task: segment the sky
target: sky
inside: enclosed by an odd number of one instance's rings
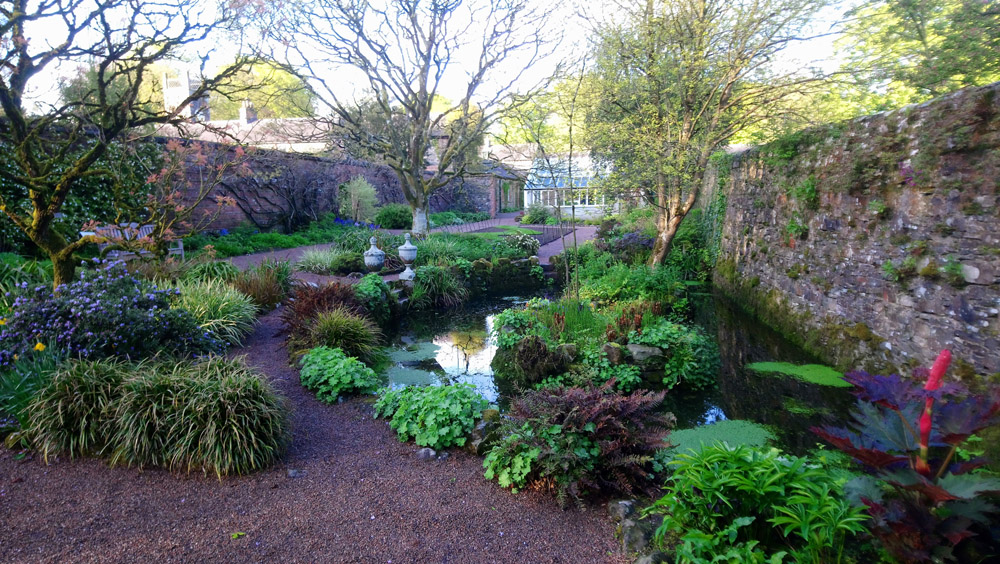
[[[526,69],[519,84],[520,89],[527,89],[549,77],[560,60],[586,52],[591,25],[578,13],[582,10],[570,1],[558,7],[552,22],[559,27],[552,30],[562,34],[563,38],[559,49],[551,56]],[[60,79],[73,76],[88,61],[66,61],[50,65],[32,81],[26,101],[34,105],[37,111],[43,111],[46,105],[58,103]],[[189,62],[175,61],[171,66],[197,73],[197,64],[191,62],[208,55],[207,71],[211,72],[233,60],[238,52],[239,42],[219,35],[191,49],[185,54]],[[830,71],[839,64],[834,54],[833,35],[801,43],[785,54],[783,65],[817,64]],[[462,97],[467,84],[466,77],[469,69],[473,68],[478,51],[474,48],[463,48],[461,52],[465,58],[459,57],[441,84],[443,96],[453,99]],[[337,78],[338,95],[350,95],[365,87],[358,72],[330,67],[326,72]],[[29,29],[30,42],[38,46],[62,40],[57,23],[49,20]],[[614,4],[609,2],[589,2],[582,4],[588,16],[599,21],[614,17]],[[813,33],[823,33],[839,15],[838,10],[828,9],[823,12]],[[525,61],[513,59],[497,75],[504,78],[523,69]]]

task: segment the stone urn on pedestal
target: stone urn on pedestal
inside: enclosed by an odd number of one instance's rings
[[[411,267],[415,260],[417,252],[417,247],[411,243],[411,235],[407,232],[404,236],[405,240],[404,244],[398,247],[399,256],[405,266],[405,270],[399,275],[399,280],[412,281],[415,277],[415,273]]]
[[[376,243],[376,237],[370,237],[370,247],[367,251],[363,253],[365,266],[369,272],[378,272],[384,267],[385,252],[377,248]]]

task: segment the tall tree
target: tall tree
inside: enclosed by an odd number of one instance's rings
[[[620,4],[621,24],[605,25],[598,30],[599,41],[594,56],[600,96],[589,117],[588,129],[593,154],[612,170],[604,185],[640,195],[658,209],[658,234],[650,260],[652,265],[661,264],[682,220],[694,206],[711,154],[738,132],[763,119],[770,119],[786,110],[785,99],[815,83],[815,75],[772,64],[783,49],[800,39],[811,18],[825,3],[807,0],[647,0]]]
[[[413,212],[413,231],[418,234],[427,234],[429,197],[437,189],[465,173],[472,160],[468,151],[480,143],[485,129],[496,119],[505,99],[526,70],[544,54],[547,13],[528,0],[408,0],[386,1],[348,0],[305,0],[288,6],[267,29],[276,30],[286,49],[282,56],[315,90],[320,108],[325,108],[347,143],[377,156],[396,172]],[[461,86],[461,92],[448,107],[435,111],[448,82]],[[360,77],[366,93],[360,97],[343,87],[351,72]]]
[[[246,100],[251,103],[258,118],[262,119],[277,118],[304,118],[312,115],[314,102],[312,93],[304,84],[300,78],[272,63],[260,62],[238,72],[211,97],[210,105],[212,119],[223,120],[233,120],[238,118],[241,104]]]
[[[71,280],[76,266],[74,255],[82,247],[101,238],[55,228],[57,216],[71,193],[87,178],[104,177],[116,183],[114,168],[98,166],[112,144],[145,127],[184,121],[182,110],[240,69],[241,65],[232,66],[216,76],[205,78],[175,109],[168,111],[142,98],[150,66],[180,55],[181,51],[224,29],[234,18],[231,8],[245,3],[219,5],[200,0],[176,0],[170,4],[157,0],[3,0],[0,4],[0,109],[0,144],[13,148],[14,167],[0,169],[0,179],[26,187],[28,202],[0,200],[0,210],[53,262],[56,286]],[[43,72],[61,63],[94,65],[93,90],[52,105],[37,115],[24,98],[33,86],[46,80]]]

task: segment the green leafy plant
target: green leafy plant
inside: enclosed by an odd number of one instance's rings
[[[967,284],[961,263],[955,256],[948,256],[945,263],[940,270],[941,273],[949,284],[957,288],[963,287]]]
[[[798,561],[838,563],[842,561],[844,548],[848,539],[865,530],[863,512],[844,499],[840,486],[825,470],[806,459],[783,455],[775,449],[760,450],[744,446],[717,445],[679,454],[671,464],[675,469],[664,488],[667,493],[644,511],[644,515],[664,515],[663,520],[655,535],[656,542],[663,544],[668,534],[688,537],[687,543],[712,542],[719,553],[730,548],[756,550],[758,543],[765,558],[781,558],[780,552],[796,553]]]
[[[412,211],[408,205],[404,204],[386,204],[379,209],[376,214],[373,221],[384,229],[412,229]]]
[[[469,384],[422,387],[406,387],[396,390],[383,389],[375,406],[376,417],[391,418],[390,426],[397,432],[401,441],[414,440],[417,445],[438,449],[464,445],[477,420],[489,404],[476,392],[475,387]]]
[[[510,246],[520,250],[529,256],[537,254],[540,247],[540,243],[538,239],[530,235],[522,233],[512,233],[503,237],[503,240]]]
[[[252,331],[256,318],[257,307],[251,298],[219,279],[210,279],[203,281],[181,282],[176,285],[180,294],[174,301],[173,306],[190,312],[200,327],[226,343],[232,345],[240,345],[245,337]]]
[[[300,381],[303,386],[316,394],[317,398],[328,403],[336,402],[341,395],[349,393],[370,393],[375,391],[378,386],[378,378],[375,372],[356,359],[345,355],[341,348],[317,347],[307,352],[301,359]]]
[[[343,307],[337,307],[318,313],[305,332],[290,335],[289,348],[293,355],[305,354],[308,350],[322,346],[341,349],[348,355],[356,358],[367,364],[373,364],[379,357],[382,334],[378,328],[371,320]]]
[[[640,332],[632,332],[629,336],[629,342],[658,347],[664,350],[666,357],[664,369],[664,383],[669,387],[680,385],[689,389],[703,389],[715,386],[720,363],[719,352],[713,340],[708,337],[698,328],[685,326],[662,319],[655,324],[644,328]]]
[[[395,298],[390,289],[381,276],[371,273],[362,278],[353,288],[357,300],[368,313],[379,325],[384,327],[392,317],[393,308],[391,304],[395,303]]]
[[[808,235],[809,229],[808,225],[798,213],[794,213],[789,219],[788,223],[786,226],[786,231],[789,236],[800,239],[804,238]]]
[[[545,224],[552,216],[550,209],[543,205],[535,203],[529,206],[525,211],[521,219],[521,223],[527,225],[534,225]]]
[[[578,500],[587,491],[597,490],[630,494],[648,489],[652,484],[652,475],[649,471],[653,453],[660,447],[674,421],[673,416],[658,411],[665,393],[641,392],[625,395],[613,392],[614,381],[599,387],[575,388],[555,388],[530,391],[513,401],[509,412],[510,420],[504,427],[505,436],[490,452],[484,461],[487,479],[502,479],[505,485],[519,490],[530,485],[552,490],[563,505],[571,497]]]
[[[340,186],[339,193],[339,208],[340,214],[357,222],[367,221],[371,219],[378,201],[376,191],[373,185],[362,176],[358,175],[353,177],[350,181]]]

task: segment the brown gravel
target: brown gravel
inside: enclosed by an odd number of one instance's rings
[[[513,495],[482,477],[481,459],[456,450],[444,461],[418,462],[413,443],[400,443],[384,421],[372,419],[370,403],[358,399],[332,406],[319,403],[299,386],[276,334],[279,326],[274,312],[264,318],[242,353],[269,375],[292,403],[294,440],[284,464],[264,473],[221,481],[199,474],[175,475],[162,471],[109,468],[99,460],[58,461],[48,466],[36,458],[17,462],[12,451],[0,448],[0,562],[198,562],[293,562],[588,563],[628,561],[613,536],[613,526],[601,505],[561,510],[552,498],[534,491]],[[302,473],[301,477],[288,477],[291,470]]]

